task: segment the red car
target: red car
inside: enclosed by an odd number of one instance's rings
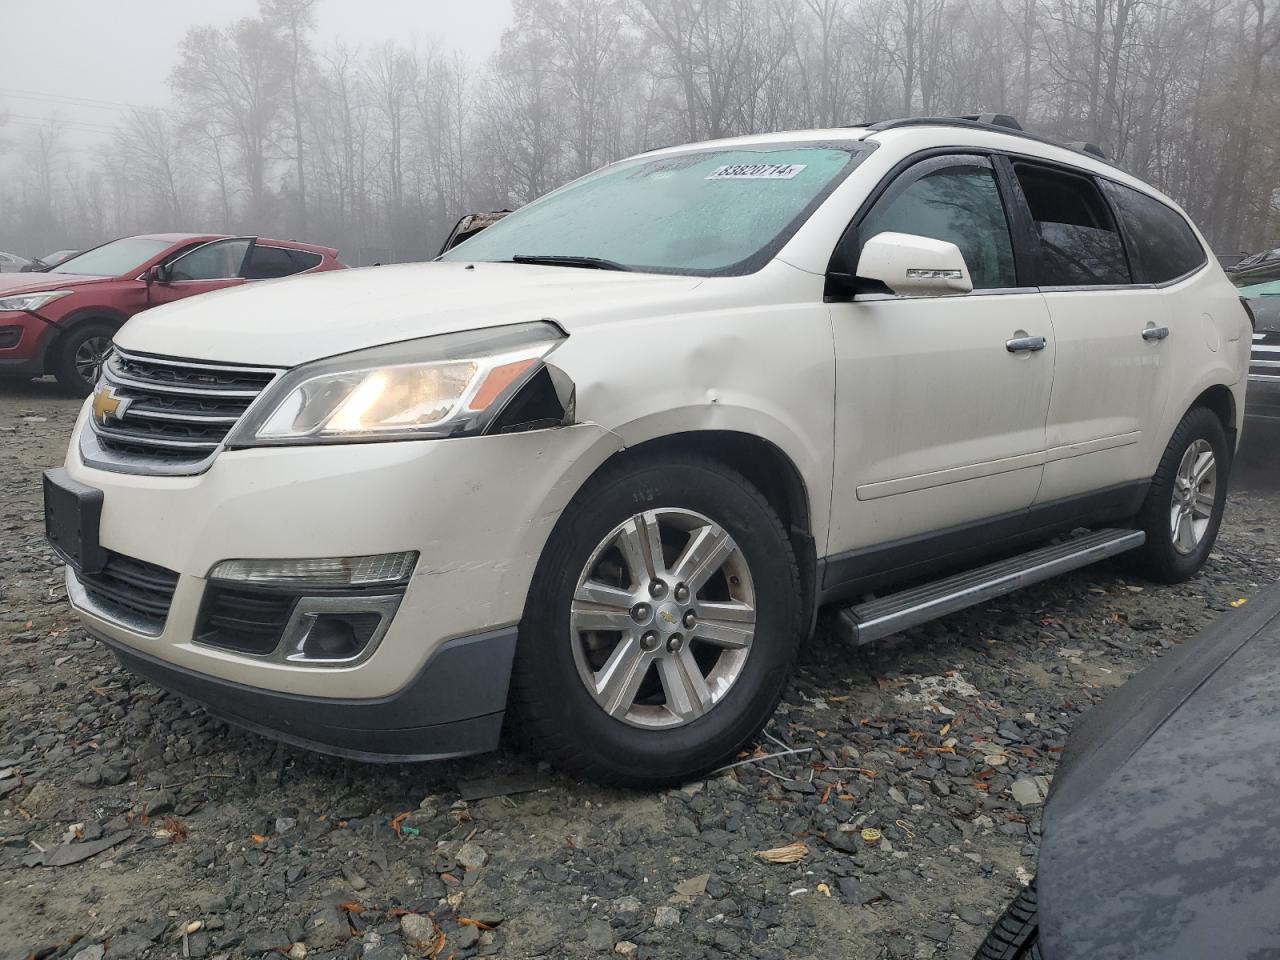
[[[115,331],[134,314],[148,308],[197,294],[251,281],[344,268],[334,249],[299,242],[204,234],[154,234],[117,239],[73,257],[45,272],[0,274],[0,376],[34,378],[51,372],[65,388],[83,396],[90,393]]]

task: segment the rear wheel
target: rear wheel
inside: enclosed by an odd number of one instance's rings
[[[566,510],[543,554],[526,606],[512,678],[513,723],[532,748],[565,769],[600,781],[641,786],[666,784],[702,774],[731,756],[766,723],[780,696],[799,642],[801,615],[799,570],[782,522],[762,494],[740,475],[708,458],[690,457],[613,468],[588,483]]]
[[[50,365],[51,371],[64,389],[78,396],[86,396],[92,391],[111,348],[114,325],[100,321],[89,321],[78,324],[65,333],[54,347],[54,353]]]
[[[1230,465],[1230,452],[1224,427],[1216,414],[1204,407],[1196,407],[1187,413],[1176,429],[1159,465],[1138,520],[1148,538],[1140,555],[1143,572],[1159,582],[1175,583],[1189,579],[1204,565],[1215,542],[1225,508]]]

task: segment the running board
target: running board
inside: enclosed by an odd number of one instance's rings
[[[1132,530],[1105,529],[1075,537],[1065,541],[921,586],[844,609],[837,616],[838,629],[845,639],[855,644],[869,642],[985,601],[1010,593],[1018,589],[1141,546],[1145,541],[1145,532]]]

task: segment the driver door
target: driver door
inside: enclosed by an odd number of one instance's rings
[[[152,307],[195,295],[244,283],[244,267],[249,261],[256,239],[252,237],[231,237],[208,242],[179,256],[166,266],[166,280],[150,283],[149,298]]]
[[[968,294],[949,296],[901,296],[885,293],[860,293],[850,302],[830,304],[836,349],[835,465],[829,554],[850,556],[904,540],[916,540],[981,520],[1028,509],[1036,495],[1044,470],[1047,416],[1054,369],[1054,335],[1044,298],[1035,287],[1020,286],[1012,232],[993,163],[984,155],[944,155],[921,160],[899,174],[857,224],[857,243],[884,232],[900,232],[954,243],[963,255],[975,288]],[[1024,349],[1018,338],[1044,338],[1038,349]]]

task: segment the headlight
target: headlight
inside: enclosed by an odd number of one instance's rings
[[[72,294],[75,291],[67,290],[58,290],[19,294],[0,298],[0,311],[35,311],[53,301]]]
[[[432,438],[482,432],[526,380],[536,372],[540,362],[565,336],[549,321],[524,324],[441,335],[378,347],[319,361],[293,369],[273,384],[228,438],[227,447],[283,445]]]

